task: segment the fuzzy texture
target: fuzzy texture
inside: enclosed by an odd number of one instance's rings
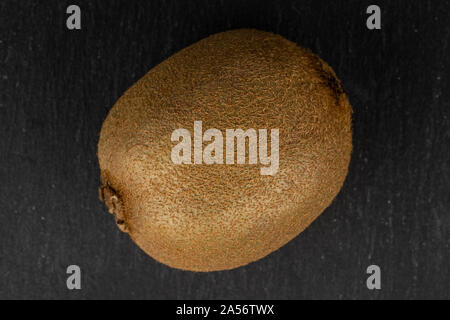
[[[120,98],[109,113],[102,127],[98,148],[101,177],[100,198],[106,203],[122,231],[128,232],[131,237],[144,251],[157,260],[174,268],[196,271],[210,271],[236,268],[262,258],[287,243],[305,229],[332,201],[339,191],[346,177],[352,149],[351,122],[351,107],[339,81],[331,68],[315,55],[280,36],[256,30],[240,29],[212,35],[180,51],[152,69]],[[224,133],[226,128],[268,128],[279,128],[279,172],[273,176],[260,176],[260,165],[174,165],[171,160],[171,149],[176,143],[170,140],[174,129],[185,128],[193,132],[193,123],[197,120],[203,121],[203,130],[215,127]]]

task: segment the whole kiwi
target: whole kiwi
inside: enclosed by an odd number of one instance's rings
[[[123,94],[110,111],[102,126],[98,147],[98,156],[101,173],[100,199],[105,202],[121,230],[127,232],[140,248],[157,260],[174,268],[195,271],[210,271],[232,269],[260,259],[284,245],[301,232],[330,205],[342,186],[347,174],[352,148],[351,107],[340,83],[332,69],[313,53],[278,35],[252,29],[239,29],[212,35],[182,50],[156,66]],[[203,128],[231,129],[279,129],[279,169],[274,175],[260,175],[260,164],[175,164],[170,157],[175,143],[170,139],[174,129],[183,128],[192,131],[194,121],[202,121]]]

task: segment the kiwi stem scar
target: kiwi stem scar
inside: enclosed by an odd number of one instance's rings
[[[120,196],[118,194],[114,189],[110,187],[108,183],[106,183],[99,187],[99,198],[108,208],[109,213],[113,214],[117,225],[120,230],[127,233],[128,231],[128,227],[126,223],[124,218],[123,207],[123,203]]]

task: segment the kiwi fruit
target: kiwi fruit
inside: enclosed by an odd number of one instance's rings
[[[352,148],[351,107],[341,84],[333,70],[315,54],[278,35],[272,33],[249,29],[239,29],[212,35],[180,51],[153,68],[121,96],[110,111],[102,126],[98,146],[101,185],[98,194],[114,216],[119,228],[128,234],[139,247],[156,260],[174,268],[202,272],[232,269],[260,259],[284,245],[300,233],[329,206],[340,190],[347,174]],[[279,129],[279,169],[274,175],[260,175],[261,164],[175,164],[170,157],[175,143],[170,139],[174,130],[182,128],[192,131],[194,121],[202,121],[203,128],[231,129]]]

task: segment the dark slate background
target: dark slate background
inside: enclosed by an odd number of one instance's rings
[[[0,265],[0,298],[92,299],[131,298],[166,299],[387,299],[450,298],[450,220],[450,132],[449,118],[450,30],[448,1],[250,1],[246,0],[162,1],[55,1],[23,1],[1,0],[0,5]],[[121,233],[97,196],[99,170],[96,155],[96,146],[102,122],[118,97],[151,68],[179,50],[213,33],[241,27],[251,27],[278,33],[299,44],[310,48],[332,66],[342,81],[354,108],[354,153],[345,186],[332,205],[301,235],[278,251],[255,263],[230,271],[203,274],[175,270],[160,264],[142,252],[125,234]],[[77,263],[82,269],[82,291],[66,290],[66,266]],[[370,31],[366,28],[366,7],[374,2],[382,8],[382,30]],[[76,3],[82,8],[82,31],[66,30],[66,7]],[[373,263],[382,268],[382,291],[371,291],[366,288],[366,268]]]

